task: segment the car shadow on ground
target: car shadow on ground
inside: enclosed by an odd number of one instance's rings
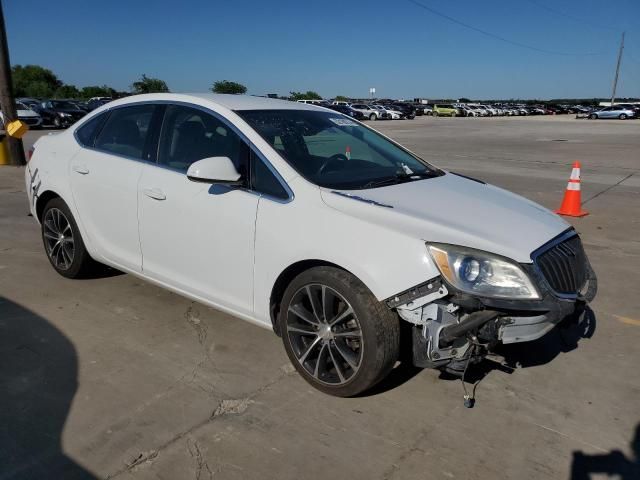
[[[640,479],[640,423],[636,427],[634,437],[631,442],[632,458],[627,458],[623,452],[619,450],[613,450],[605,454],[586,454],[581,451],[574,451],[572,460],[570,480],[590,480],[592,474],[598,475],[598,479],[603,476],[618,478],[622,480],[635,480]]]
[[[0,295],[0,480],[35,479],[92,479],[96,477],[64,454],[61,440],[63,428],[77,387],[78,362],[75,348],[68,338],[45,319]]]

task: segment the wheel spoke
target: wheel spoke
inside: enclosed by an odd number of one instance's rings
[[[313,314],[309,313],[300,303],[295,305],[291,305],[288,310],[300,319],[312,325],[318,326],[319,322],[313,319]]]
[[[334,326],[338,323],[346,319],[355,312],[353,310],[350,306],[347,305],[347,307],[345,311],[339,314],[329,322],[329,325],[333,327]]]
[[[358,366],[357,362],[357,358],[353,358],[357,355],[355,353],[340,341],[334,342],[337,351],[340,355],[349,365],[352,369],[356,370]]]
[[[345,381],[345,377],[342,371],[342,368],[336,360],[333,353],[333,350],[330,345],[328,348],[331,359],[337,373],[341,382],[344,383]]]
[[[61,248],[66,255],[68,259],[68,266],[69,266],[73,263],[73,259],[74,253],[73,246],[69,246],[69,244],[67,243],[63,243],[61,247]]]
[[[317,332],[302,325],[287,325],[287,328],[288,332],[299,333],[299,334],[308,335],[312,335],[317,336]]]
[[[52,233],[50,233],[45,230],[45,231],[43,234],[45,237],[53,240],[58,241],[58,235],[56,235]]]
[[[338,337],[357,338],[361,338],[362,334],[361,330],[357,329],[352,329],[354,330],[349,330],[338,332],[333,333],[334,337]]]
[[[323,363],[323,356],[324,352],[327,347],[326,344],[322,344],[321,348],[319,352],[314,370],[313,375],[315,378],[319,379],[319,375],[320,373],[319,368],[321,364],[322,361]]]
[[[310,286],[307,285],[306,288],[307,295],[311,304],[313,313],[314,316],[319,323],[323,323],[323,319],[320,315],[320,313],[322,306],[318,304],[318,299],[316,295],[313,295]]]
[[[301,364],[305,364],[304,363],[308,356],[311,352],[320,342],[320,337],[316,337],[311,343],[308,347],[306,351],[299,357],[299,360]]]

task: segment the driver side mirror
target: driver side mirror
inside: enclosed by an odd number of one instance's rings
[[[242,185],[241,175],[237,170],[229,157],[209,157],[197,161],[191,164],[188,169],[186,174],[188,179],[195,182],[225,185],[230,186],[237,186]]]

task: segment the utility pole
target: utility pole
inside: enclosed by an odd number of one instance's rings
[[[12,86],[11,73],[11,68],[4,17],[1,0],[0,1],[0,106],[4,119],[4,129],[12,121],[17,120],[17,115]],[[6,140],[9,152],[11,165],[25,165],[25,159],[22,141],[23,140],[6,135]]]
[[[619,73],[624,46],[625,32],[623,32],[617,60],[615,75],[613,85],[611,100],[611,106],[613,106],[615,101],[616,92],[619,75]]]

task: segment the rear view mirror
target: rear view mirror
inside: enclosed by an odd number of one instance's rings
[[[209,157],[197,161],[191,164],[187,171],[187,176],[189,180],[196,182],[227,185],[233,186],[242,184],[241,175],[237,170],[229,157]]]

